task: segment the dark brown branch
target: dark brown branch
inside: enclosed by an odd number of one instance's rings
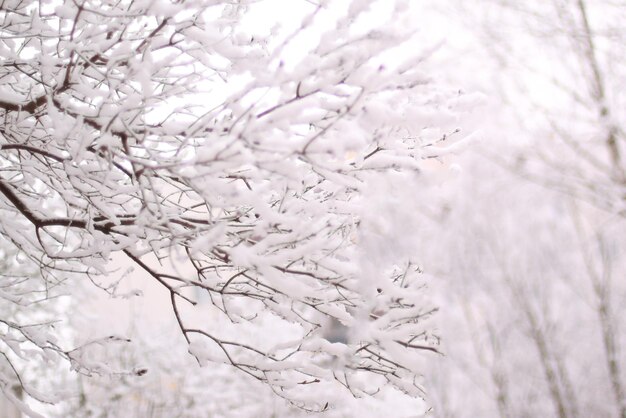
[[[399,340],[395,340],[393,341],[407,348],[417,349],[421,350],[425,350],[433,352],[437,354],[444,355],[440,351],[433,347],[424,345],[418,344],[407,343]]]
[[[13,149],[26,151],[35,154],[39,154],[56,161],[61,162],[65,161],[66,159],[53,154],[47,151],[36,148],[28,145],[20,144],[5,144],[0,146],[0,150],[9,150]]]
[[[45,104],[47,100],[47,95],[43,95],[26,103],[13,103],[1,100],[0,101],[0,108],[1,108],[8,112],[12,111],[16,112],[23,111],[30,113],[34,113],[37,108]]]
[[[169,290],[171,294],[174,294],[180,297],[192,305],[197,305],[197,303],[179,292],[175,289],[162,278],[162,276],[148,266],[138,257],[133,254],[127,249],[122,251],[134,262],[138,265],[145,271],[151,275],[154,278],[161,284]]]

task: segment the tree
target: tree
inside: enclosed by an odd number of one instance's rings
[[[271,387],[275,394],[304,409],[325,410],[344,395],[318,396],[320,388],[342,388],[355,397],[374,394],[387,384],[416,397],[423,395],[419,380],[421,358],[439,353],[429,320],[435,310],[425,296],[424,279],[412,258],[414,244],[407,229],[413,223],[405,189],[419,180],[422,158],[437,156],[432,146],[458,128],[448,97],[419,69],[425,53],[399,58],[398,48],[411,37],[410,25],[399,25],[406,2],[354,1],[348,4],[301,2],[302,20],[292,32],[252,31],[246,19],[254,18],[258,5],[251,1],[112,1],[103,0],[35,2],[9,0],[2,2],[0,89],[0,211],[0,233],[38,266],[46,284],[61,283],[67,276],[88,279],[100,286],[99,276],[128,261],[165,289],[182,337],[199,364],[225,362]],[[108,342],[100,340],[75,348],[43,338],[30,341],[46,352],[54,351],[84,375],[114,373],[141,376],[145,369],[112,370],[90,359],[90,349]],[[324,338],[324,329],[335,323],[346,329],[346,344],[334,344]],[[197,319],[216,309],[231,323],[225,328]],[[210,304],[197,304],[195,289],[209,296]],[[46,397],[28,392],[42,402]]]

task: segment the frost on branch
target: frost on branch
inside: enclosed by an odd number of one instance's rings
[[[419,362],[438,352],[429,319],[435,310],[424,296],[424,281],[413,258],[419,247],[411,238],[411,201],[418,198],[424,147],[433,159],[432,145],[457,129],[445,94],[434,88],[419,67],[424,56],[406,56],[415,46],[398,50],[412,34],[401,29],[403,2],[355,1],[345,10],[341,2],[319,5],[303,1],[304,17],[294,33],[251,33],[243,22],[255,10],[254,2],[186,1],[86,1],[76,2],[4,2],[0,49],[4,59],[0,72],[0,232],[40,265],[46,279],[71,274],[92,277],[108,272],[112,254],[121,253],[169,292],[171,308],[190,351],[202,365],[209,361],[225,362],[269,385],[276,394],[305,409],[328,409],[329,399],[308,395],[318,387],[339,387],[357,397],[378,392],[385,384],[420,397]],[[192,289],[200,290],[210,301],[231,323],[227,328],[196,320],[203,312]],[[347,331],[341,341],[330,341],[329,323]],[[311,49],[294,54],[306,35],[318,37]],[[88,373],[76,360],[72,368]]]

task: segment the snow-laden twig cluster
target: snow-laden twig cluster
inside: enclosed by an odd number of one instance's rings
[[[0,49],[4,59],[0,71],[0,232],[39,264],[48,283],[71,274],[94,276],[108,272],[111,254],[121,253],[166,289],[181,332],[200,365],[209,360],[228,363],[272,387],[276,394],[305,409],[328,409],[328,400],[302,396],[305,387],[338,383],[356,397],[375,393],[386,384],[420,397],[419,358],[437,353],[438,341],[428,320],[436,310],[425,299],[424,280],[411,258],[410,225],[405,224],[408,191],[419,179],[423,146],[456,131],[456,118],[443,95],[420,70],[421,55],[399,57],[396,48],[412,36],[399,24],[404,2],[394,2],[387,21],[370,15],[374,2],[356,0],[333,16],[328,5],[305,3],[309,11],[296,31],[281,38],[249,33],[242,21],[254,1],[108,1],[26,2],[11,0],[3,2]],[[296,328],[286,339],[278,332],[260,343],[242,333],[187,324],[197,294],[189,289],[200,289],[234,325],[258,326],[267,316]],[[307,32],[320,38],[300,59],[285,52]],[[339,322],[350,334],[339,344],[323,338],[329,320]],[[69,356],[75,370],[90,372],[78,356]],[[429,147],[427,158],[436,156]]]

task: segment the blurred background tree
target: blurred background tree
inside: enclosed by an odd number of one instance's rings
[[[626,227],[625,139],[624,87],[626,83],[624,33],[625,2],[619,1],[492,1],[439,3],[440,18],[449,23],[448,50],[441,56],[443,69],[450,58],[467,65],[449,77],[465,88],[484,91],[487,103],[475,115],[476,124],[483,132],[483,142],[455,161],[465,169],[458,181],[436,191],[442,202],[426,208],[432,220],[431,239],[446,237],[430,248],[439,254],[426,263],[426,269],[437,270],[442,284],[444,341],[448,341],[448,359],[431,373],[436,416],[449,417],[499,416],[504,417],[624,417],[626,413],[624,398],[624,298],[626,294]]]

